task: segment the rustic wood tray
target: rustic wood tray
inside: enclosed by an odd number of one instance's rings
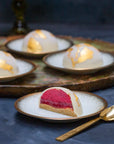
[[[31,59],[37,66],[38,67],[36,71],[29,75],[18,79],[17,80],[5,83],[0,83],[0,97],[17,97],[22,96],[29,93],[41,91],[45,89],[46,88],[53,86],[63,86],[73,90],[91,91],[96,90],[106,88],[114,85],[114,66],[111,67],[105,70],[97,72],[98,73],[87,75],[75,75],[66,73],[49,68],[39,59]],[[106,52],[110,52],[108,53],[114,54],[114,44],[112,43],[102,41],[98,40],[93,40],[81,38],[74,38],[65,36],[63,37],[69,39],[73,40],[74,43],[78,43],[85,42],[89,43],[95,46],[100,50]],[[16,37],[1,37],[0,40],[1,49],[5,50],[4,44],[8,41]]]

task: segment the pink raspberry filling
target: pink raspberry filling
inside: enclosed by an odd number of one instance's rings
[[[57,108],[72,108],[73,109],[71,101],[70,96],[62,90],[60,89],[50,89],[46,91],[46,93],[45,91],[41,97],[40,103],[42,104],[46,104]]]

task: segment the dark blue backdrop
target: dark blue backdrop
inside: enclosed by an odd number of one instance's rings
[[[64,23],[87,24],[113,24],[114,22],[114,0],[26,0],[28,5],[26,16],[27,21],[32,22],[36,22],[36,23],[40,22],[57,23]],[[14,18],[13,13],[11,9],[11,4],[12,0],[0,0],[0,23],[3,22],[12,22]]]

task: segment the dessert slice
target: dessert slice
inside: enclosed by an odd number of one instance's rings
[[[72,116],[74,117],[79,116],[82,112],[81,104],[79,99],[76,95],[76,94],[69,90],[65,88],[59,87],[51,87],[53,88],[46,89],[42,94],[40,100],[40,108],[41,108],[51,111],[59,113],[66,115]]]

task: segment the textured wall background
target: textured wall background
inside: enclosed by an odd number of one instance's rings
[[[113,24],[114,22],[114,0],[26,0],[28,5],[28,7],[26,13],[26,17],[27,21],[32,22],[47,22],[66,23],[86,24]],[[11,9],[11,4],[12,0],[0,0],[0,22],[12,22],[14,18],[14,17],[13,13]]]

